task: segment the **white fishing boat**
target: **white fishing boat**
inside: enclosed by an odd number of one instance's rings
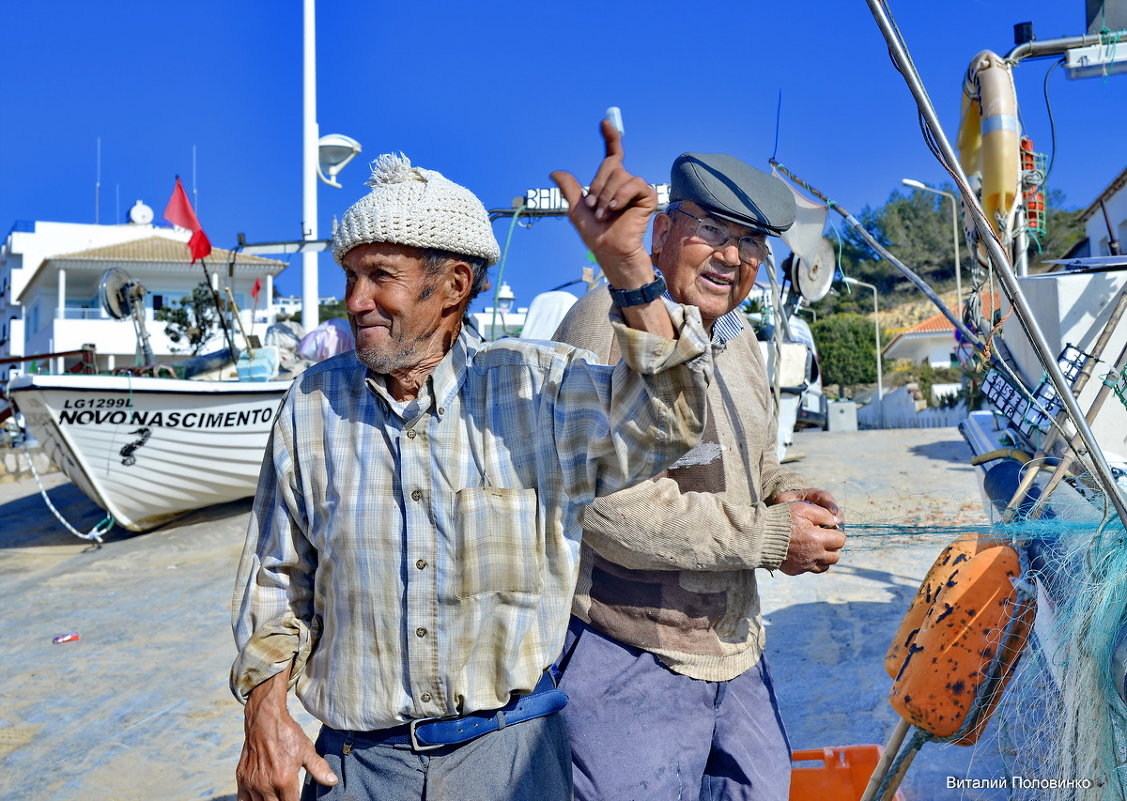
[[[282,397],[292,382],[200,381],[127,376],[29,375],[13,378],[8,391],[28,427],[63,473],[120,525],[132,531],[147,531],[198,508],[253,496],[267,439]]]

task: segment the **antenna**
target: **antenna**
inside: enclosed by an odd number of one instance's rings
[[[101,150],[101,137],[96,137],[96,173],[95,196],[95,224],[99,224],[100,220],[100,206]]]
[[[197,217],[199,213],[199,209],[198,192],[196,179],[197,151],[196,145],[192,145],[192,180],[193,204]]]
[[[120,183],[115,183],[115,212],[114,219],[116,223],[120,223],[121,219],[120,212]]]

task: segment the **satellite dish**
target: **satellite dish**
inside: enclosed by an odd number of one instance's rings
[[[104,272],[99,287],[99,297],[102,308],[114,319],[122,320],[131,316],[135,299],[139,300],[144,293],[144,288],[123,269],[117,267]]]
[[[130,276],[123,268],[113,268],[103,273],[99,286],[99,299],[103,308],[112,318],[120,320],[132,318],[139,347],[147,364],[152,364],[153,356],[145,324],[145,312],[143,300],[145,290],[142,284]]]
[[[154,215],[153,210],[139,199],[130,209],[128,213],[128,219],[130,223],[142,225],[151,223]]]
[[[833,244],[829,239],[822,237],[811,262],[797,257],[792,261],[791,280],[800,295],[810,302],[815,302],[825,297],[828,293],[833,280],[836,268],[836,257]]]

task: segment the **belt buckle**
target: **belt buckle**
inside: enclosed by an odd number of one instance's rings
[[[454,720],[457,716],[452,717],[436,717],[412,719],[409,725],[409,736],[412,749],[416,751],[429,751],[441,748],[448,744],[443,743],[433,744],[423,744],[418,741],[416,729],[419,725],[446,720]]]

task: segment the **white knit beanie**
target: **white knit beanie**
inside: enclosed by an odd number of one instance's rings
[[[447,179],[438,172],[414,167],[405,155],[388,153],[380,156],[372,162],[371,191],[346,211],[333,237],[332,252],[337,264],[355,246],[367,243],[384,242],[424,248],[434,248],[455,254],[484,258],[490,267],[500,258],[500,250],[483,204],[471,191]]]

